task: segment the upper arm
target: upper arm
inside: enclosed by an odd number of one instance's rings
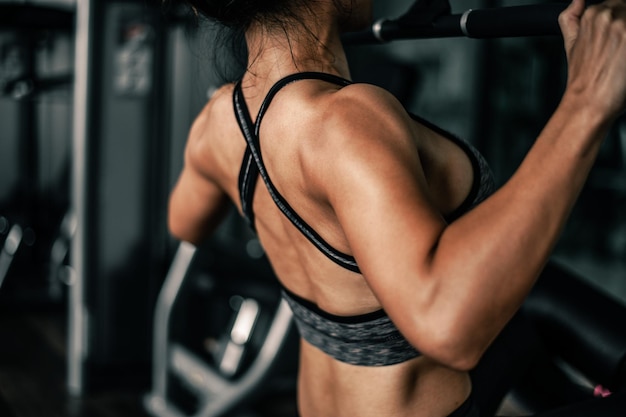
[[[212,177],[205,166],[210,159],[206,155],[206,151],[194,135],[193,128],[186,148],[184,166],[175,186],[170,195],[168,211],[168,226],[170,231],[176,238],[197,244],[207,237],[217,226],[223,218],[227,210],[229,201],[226,193]]]

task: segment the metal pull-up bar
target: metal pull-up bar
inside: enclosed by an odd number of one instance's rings
[[[383,18],[374,22],[370,28],[360,32],[346,33],[343,39],[346,44],[354,44],[382,43],[397,40],[455,37],[483,38],[492,38],[534,36],[547,36],[560,35],[558,16],[567,7],[567,3],[552,3],[471,10],[458,14],[450,14],[448,1],[418,0],[412,8],[404,15],[396,19]],[[427,11],[426,7],[438,7],[439,13],[432,14],[425,19],[420,13]],[[587,1],[588,5],[599,1]]]

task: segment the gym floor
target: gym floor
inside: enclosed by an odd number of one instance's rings
[[[106,389],[77,398],[68,395],[66,388],[66,325],[64,312],[56,309],[30,311],[0,311],[0,417],[149,417],[142,404],[142,399],[149,387],[145,384],[132,383],[118,389]],[[235,413],[230,417],[296,417],[294,398],[289,397],[277,398],[254,405],[254,410],[247,410]]]
[[[148,417],[141,404],[142,389],[133,390],[126,388],[121,392],[109,391],[92,394],[76,399],[67,394],[65,387],[66,364],[65,355],[65,315],[59,311],[11,312],[2,311],[0,315],[0,416],[6,417]]]

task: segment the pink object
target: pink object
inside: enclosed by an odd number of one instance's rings
[[[612,394],[611,391],[605,388],[601,385],[597,385],[594,389],[593,393],[595,397],[600,397],[605,398],[611,395]]]

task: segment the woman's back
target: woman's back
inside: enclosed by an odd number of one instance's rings
[[[259,134],[261,154],[271,181],[296,212],[331,245],[342,252],[350,254],[351,250],[337,218],[325,196],[329,178],[325,177],[324,168],[331,164],[349,163],[350,155],[342,152],[337,143],[331,143],[338,118],[359,114],[368,101],[377,100],[376,116],[384,117],[385,106],[380,101],[387,101],[390,109],[403,113],[392,97],[372,86],[356,85],[343,87],[319,80],[303,80],[286,87],[275,97],[263,118]],[[303,341],[300,375],[300,404],[303,416],[358,415],[448,415],[466,399],[470,391],[469,379],[465,373],[448,369],[422,356],[391,366],[355,366],[340,362]],[[313,302],[323,311],[340,316],[355,316],[380,310],[381,306],[362,275],[346,269],[330,261],[280,212],[263,182],[259,180],[254,193],[253,208],[258,235],[283,286],[299,296]],[[221,186],[241,212],[239,183],[240,167],[244,160],[246,142],[236,120],[233,105],[233,85],[227,85],[217,93],[202,112],[191,131],[188,157],[202,167],[201,172]],[[414,122],[411,127],[415,149],[419,149],[431,176],[430,183],[437,183],[436,178],[466,178],[464,182],[438,188],[455,190],[456,195],[439,195],[443,214],[452,211],[464,200],[472,187],[472,165],[463,151],[457,145]],[[243,89],[246,103],[254,120],[266,94]],[[391,132],[381,131],[380,141],[385,141]],[[447,152],[448,158],[440,158],[439,151]],[[354,110],[341,117],[346,108]]]
[[[331,179],[324,172],[326,165],[349,163],[349,152],[342,152],[339,145],[332,142],[333,133],[326,136],[322,130],[332,131],[334,122],[327,115],[342,113],[341,106],[358,106],[363,103],[332,103],[336,99],[328,96],[342,94],[342,88],[322,81],[307,80],[287,87],[277,97],[269,108],[260,129],[261,154],[269,175],[276,188],[298,214],[332,246],[343,253],[350,254],[351,248],[326,195]],[[332,314],[350,316],[371,312],[381,308],[363,276],[336,265],[311,244],[277,207],[262,181],[258,181],[254,195],[255,226],[262,244],[279,278],[285,287],[302,297],[313,301],[322,309]],[[219,184],[242,213],[238,179],[247,144],[236,121],[232,103],[233,85],[227,85],[222,88],[207,105],[194,124],[190,134],[187,158],[195,159],[205,175]],[[457,145],[414,121],[412,125],[415,154],[419,151],[428,184],[434,184],[433,195],[441,209],[442,217],[453,211],[465,200],[472,187],[474,172],[467,154]],[[254,94],[254,99],[247,99],[253,118],[265,95]],[[376,90],[376,94],[387,94],[372,86],[354,85],[350,89]],[[394,133],[382,132],[378,139],[383,142]],[[377,117],[383,112],[375,109]],[[362,206],[353,210],[365,210]]]

